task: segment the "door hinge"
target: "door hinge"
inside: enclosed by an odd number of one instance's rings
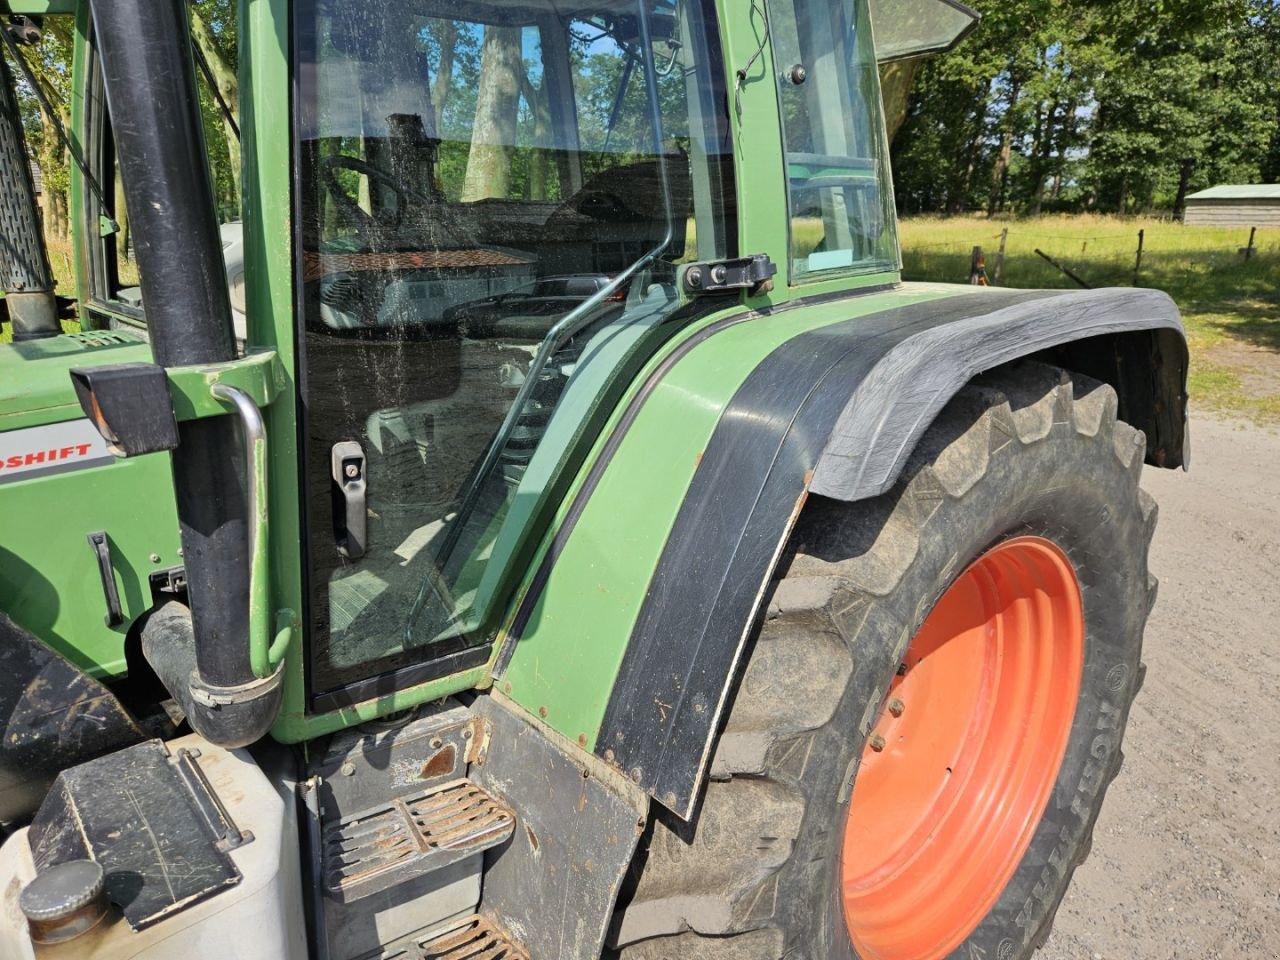
[[[694,263],[686,266],[683,273],[683,289],[688,296],[697,296],[744,290],[753,296],[773,289],[773,278],[777,272],[777,266],[767,254],[756,254],[746,257],[721,261]]]

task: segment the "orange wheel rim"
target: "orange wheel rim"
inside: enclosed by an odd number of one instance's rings
[[[1040,537],[1020,537],[1000,543],[972,564],[942,596],[911,644],[866,747],[854,787],[845,828],[840,882],[846,921],[853,942],[864,960],[936,960],[958,947],[995,904],[1029,846],[1058,775],[1074,718],[1083,664],[1084,634],[1080,587],[1070,560],[1054,543]]]

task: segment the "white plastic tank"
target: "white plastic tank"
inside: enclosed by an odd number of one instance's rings
[[[269,779],[245,750],[225,751],[194,735],[167,743],[171,753],[183,748],[199,751],[198,764],[238,829],[253,833],[253,840],[228,853],[243,877],[239,883],[142,931],[133,931],[114,907],[96,930],[62,946],[36,953],[27,934],[27,923],[18,902],[22,890],[36,874],[25,828],[15,833],[0,848],[0,959],[19,960],[72,957],[78,960],[305,960],[307,952],[302,900],[297,816],[293,784]]]

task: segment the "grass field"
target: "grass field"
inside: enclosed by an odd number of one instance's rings
[[[905,280],[966,282],[973,245],[984,246],[989,276],[993,272],[1002,229],[1009,228],[1001,286],[1021,287],[1076,288],[1074,282],[1035,254],[1036,247],[1069,268],[1092,286],[1133,286],[1138,230],[1146,231],[1139,285],[1168,291],[1184,313],[1192,354],[1190,393],[1194,407],[1243,415],[1259,421],[1280,422],[1280,230],[1257,231],[1254,256],[1247,261],[1237,251],[1248,242],[1249,229],[1184,226],[1170,222],[1085,215],[1001,222],[978,218],[918,218],[904,220],[900,230]]]

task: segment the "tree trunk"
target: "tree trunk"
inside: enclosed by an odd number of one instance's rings
[[[241,161],[240,142],[235,129],[240,126],[239,93],[237,73],[222,54],[209,28],[194,6],[190,6],[190,16],[192,37],[208,65],[218,92],[225,103],[234,125],[223,115],[222,124],[228,152],[230,172],[237,200],[241,197]]]
[[[445,111],[452,89],[452,77],[457,39],[457,26],[452,20],[442,20],[438,40],[440,47],[439,64],[436,77],[431,87],[434,127],[427,132],[430,137],[441,138]]]
[[[967,209],[970,190],[972,185],[973,175],[977,166],[977,159],[983,143],[983,135],[981,129],[971,142],[967,151],[968,159],[964,174],[959,178],[958,188],[952,192],[948,199],[948,215],[955,216]]]
[[[465,181],[461,199],[465,202],[508,196],[510,183],[511,151],[516,139],[520,80],[523,70],[520,27],[485,26],[477,106]]]
[[[233,202],[238,205],[242,196],[242,178],[240,145],[234,129],[224,119],[223,124],[224,137],[228,148],[228,167],[231,177],[234,195]]]
[[[1195,161],[1191,159],[1185,159],[1180,166],[1179,183],[1173,207],[1173,219],[1182,220],[1185,214],[1186,200],[1189,189],[1191,176],[1194,169]]]
[[[42,172],[43,208],[45,217],[44,228],[46,236],[55,239],[64,239],[68,233],[68,228],[63,217],[65,206],[60,206],[58,201],[63,194],[67,161],[66,151],[57,131],[54,119],[40,106],[39,115],[42,132],[38,163]],[[56,109],[57,101],[50,98]],[[51,92],[45,88],[46,97]]]
[[[49,207],[56,211],[57,222],[55,235],[59,240],[64,241],[68,239],[69,229],[68,201],[66,192],[62,190],[57,190],[50,195]]]
[[[529,161],[528,193],[527,200],[545,200],[550,198],[550,186],[555,168],[554,145],[550,105],[546,89],[539,90],[534,88],[526,73],[521,74],[521,90],[534,116],[534,146]]]
[[[1009,170],[1012,152],[1014,112],[1020,96],[1021,84],[1011,78],[1008,102],[1002,122],[1000,149],[992,170],[991,190],[988,205],[988,217],[993,216],[998,210],[1003,212],[1005,205]]]
[[[1054,130],[1059,103],[1055,100],[1050,103],[1047,114],[1037,116],[1035,138],[1031,154],[1030,171],[1034,179],[1028,215],[1034,218],[1041,215],[1045,188],[1047,159],[1052,146]]]

